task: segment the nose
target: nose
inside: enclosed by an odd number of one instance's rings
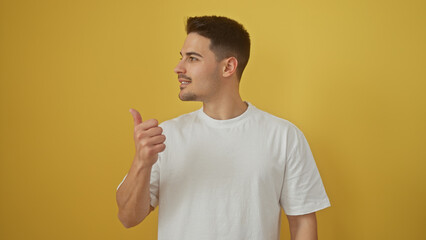
[[[178,74],[183,73],[187,72],[186,71],[185,67],[183,66],[183,62],[181,59],[176,66],[174,70],[174,72]]]

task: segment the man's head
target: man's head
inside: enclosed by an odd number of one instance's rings
[[[224,17],[208,16],[202,17],[192,17],[188,19],[186,29],[188,34],[180,53],[182,58],[176,67],[174,71],[178,74],[178,78],[181,83],[179,98],[184,101],[209,101],[229,95],[238,94],[238,86],[243,71],[248,61],[250,50],[250,40],[247,31],[238,23],[233,20]]]
[[[250,54],[250,38],[248,33],[242,25],[231,19],[219,16],[204,16],[200,17],[192,17],[188,18],[186,28],[187,34],[196,33],[211,40],[210,41],[210,49],[215,53],[217,62],[229,57],[236,57],[238,64],[236,73],[239,80],[240,80],[243,72],[248,62]]]

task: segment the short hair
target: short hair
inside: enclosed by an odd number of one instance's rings
[[[250,38],[248,33],[242,25],[234,20],[221,16],[202,16],[198,17],[190,17],[187,19],[186,30],[187,34],[194,32],[211,40],[210,49],[215,53],[217,62],[229,57],[234,57],[237,59],[238,63],[236,71],[238,79],[240,80],[243,72],[248,62],[250,54]]]

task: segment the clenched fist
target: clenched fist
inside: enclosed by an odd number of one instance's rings
[[[133,117],[134,121],[134,139],[136,152],[135,153],[135,160],[144,167],[151,167],[157,161],[158,157],[158,153],[164,151],[165,147],[166,147],[164,143],[166,136],[162,134],[163,130],[162,128],[158,126],[158,121],[155,119],[150,119],[143,122],[141,116],[138,111],[134,109],[129,110]]]

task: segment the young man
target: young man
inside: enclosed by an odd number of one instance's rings
[[[179,98],[183,101],[200,101],[204,104],[201,109],[161,123],[154,119],[143,121],[137,110],[131,109],[135,124],[134,135],[136,153],[129,172],[117,188],[118,217],[125,227],[132,227],[139,223],[159,204],[158,239],[233,239],[279,239],[281,206],[288,217],[292,239],[317,239],[316,211],[331,206],[307,141],[301,131],[292,123],[260,110],[250,103],[242,100],[239,93],[239,83],[249,58],[250,48],[249,35],[242,25],[225,17],[205,16],[188,18],[186,29],[188,34],[181,51],[182,58],[175,69],[180,83]]]

